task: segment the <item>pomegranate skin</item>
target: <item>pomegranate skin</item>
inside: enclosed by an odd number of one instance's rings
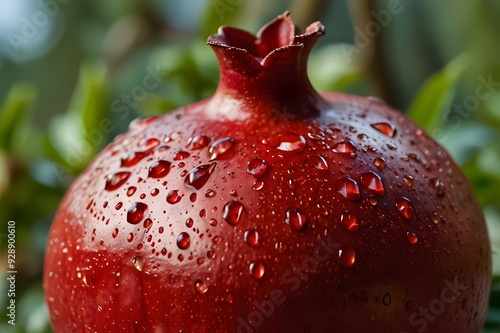
[[[315,93],[304,74],[308,51],[324,30],[318,22],[310,26],[304,34],[295,36],[288,13],[267,25],[256,38],[231,27],[208,39],[221,63],[221,81],[215,97],[160,116],[138,121],[103,150],[71,186],[60,205],[49,234],[45,260],[44,289],[54,332],[272,332],[397,333],[408,332],[479,333],[485,317],[491,278],[491,254],[483,213],[467,180],[447,152],[404,115],[377,100],[338,93]],[[251,50],[251,45],[261,45],[259,50]],[[255,64],[246,63],[251,56]]]

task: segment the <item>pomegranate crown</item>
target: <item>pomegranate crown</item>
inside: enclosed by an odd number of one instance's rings
[[[208,44],[216,50],[221,49],[228,53],[237,52],[243,60],[253,65],[259,65],[265,67],[269,66],[273,64],[273,60],[283,53],[287,53],[287,58],[290,53],[300,52],[302,57],[306,61],[309,52],[312,48],[319,37],[325,34],[325,28],[319,21],[315,22],[308,26],[304,32],[300,34],[296,34],[294,24],[288,11],[287,11],[260,29],[256,36],[248,32],[237,28],[226,26],[219,27],[218,34],[208,37]]]

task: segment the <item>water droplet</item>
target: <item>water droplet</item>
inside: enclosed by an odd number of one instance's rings
[[[265,273],[265,267],[263,263],[259,262],[255,262],[250,264],[249,269],[251,276],[258,280],[262,278],[264,278],[263,277]]]
[[[407,233],[407,238],[410,243],[411,244],[413,245],[417,243],[418,242],[418,238],[414,233],[408,232]]]
[[[148,138],[150,139],[146,139],[141,142],[141,146],[143,146],[148,150],[155,148],[160,144],[160,140],[159,140],[155,138]]]
[[[431,183],[437,190],[437,195],[439,196],[443,196],[445,193],[445,186],[441,179],[439,178],[433,178],[431,179]]]
[[[333,151],[333,152],[340,153],[355,153],[356,151],[356,147],[354,143],[352,141],[348,140],[344,140],[339,142],[334,146]]]
[[[171,162],[164,160],[158,160],[151,164],[149,168],[148,177],[153,178],[162,178],[166,176],[169,173],[171,165]]]
[[[182,232],[178,235],[177,240],[177,246],[180,248],[178,249],[186,250],[190,245],[190,235],[186,232]]]
[[[252,160],[252,161],[248,163],[246,171],[248,175],[249,174],[257,178],[261,177],[266,171],[267,167],[267,163],[264,159],[256,158]]]
[[[189,157],[190,155],[190,153],[185,151],[179,150],[181,151],[176,151],[173,155],[173,159],[176,161],[183,160]]]
[[[213,250],[209,250],[207,253],[207,257],[210,259],[215,259],[216,255],[216,254]]]
[[[384,195],[385,191],[385,190],[381,177],[377,174],[373,172],[368,172],[361,175],[361,180],[364,186],[378,195]]]
[[[355,261],[355,251],[353,248],[349,247],[343,247],[338,250],[338,255],[337,259],[338,263],[345,267],[351,267],[354,265]]]
[[[386,161],[382,158],[380,157],[378,157],[374,159],[374,165],[381,170],[385,169],[387,165],[386,166]]]
[[[409,199],[404,197],[399,199],[396,202],[396,206],[398,210],[406,219],[410,219],[414,214],[414,209],[413,205]]]
[[[372,206],[376,206],[378,204],[378,200],[373,196],[370,196],[368,199],[370,203]]]
[[[188,218],[185,223],[185,225],[189,228],[191,228],[193,226],[194,222],[195,221],[191,218]]]
[[[200,134],[194,137],[189,139],[188,142],[188,147],[193,150],[197,150],[205,147],[209,144],[210,140],[207,136]]]
[[[278,143],[271,145],[275,148],[282,151],[295,152],[299,152],[304,150],[306,146],[306,142],[305,138],[301,135],[298,135],[294,133],[289,133],[279,137]]]
[[[225,137],[216,141],[210,146],[209,150],[210,156],[210,160],[213,160],[217,158],[221,155],[227,152],[233,145],[235,141],[232,137]]]
[[[391,299],[391,294],[389,293],[385,293],[383,297],[382,301],[385,306],[389,306],[390,305],[392,300]]]
[[[259,179],[255,181],[252,187],[253,190],[258,191],[262,190],[264,186],[264,181]]]
[[[119,229],[117,228],[115,228],[112,234],[112,237],[115,238],[116,238],[119,232]]]
[[[196,280],[194,285],[197,292],[203,295],[204,294],[208,291],[208,286],[201,280]]]
[[[115,206],[116,211],[117,210],[120,210],[122,208],[123,204],[122,202],[118,202]]]
[[[216,192],[214,190],[210,189],[208,189],[205,194],[205,197],[209,198],[213,198],[216,194]]]
[[[129,167],[133,166],[139,162],[149,154],[149,151],[131,151],[121,158],[121,166],[124,167]]]
[[[218,236],[215,236],[212,241],[214,245],[220,245],[222,242],[222,237]]]
[[[106,177],[106,179],[105,190],[110,191],[116,190],[117,189],[127,182],[131,174],[130,172],[118,172]]]
[[[431,218],[434,224],[438,224],[441,220],[437,213],[432,213],[432,214]]]
[[[343,178],[336,181],[336,191],[346,198],[347,199],[352,200],[356,200],[360,198],[360,194],[359,187],[357,183],[357,182],[350,178]]]
[[[383,122],[379,123],[377,123],[370,125],[374,128],[383,134],[392,138],[393,137],[395,136],[397,132],[394,126],[391,124]]]
[[[178,190],[170,190],[167,195],[166,200],[169,204],[175,204],[179,202],[183,196],[179,195]]]
[[[318,155],[314,155],[316,156],[312,156],[306,160],[305,165],[309,168],[313,168],[320,171],[328,171],[329,169],[328,163],[326,159],[322,156]]]
[[[377,320],[377,316],[374,314],[373,314],[369,316],[369,320],[372,322],[375,322]]]
[[[155,197],[156,196],[159,194],[159,189],[157,188],[155,188],[150,191],[151,196]]]
[[[147,205],[141,202],[136,202],[131,205],[127,211],[127,221],[132,224],[137,224],[143,220],[144,214],[148,207]]]
[[[214,227],[216,226],[218,222],[217,219],[213,218],[210,218],[209,223],[210,226]]]
[[[231,201],[227,203],[224,206],[222,214],[223,219],[229,224],[233,226],[235,226],[239,224],[243,215],[245,211],[243,204],[237,201]]]
[[[217,164],[215,162],[210,164],[200,165],[189,172],[185,179],[185,184],[198,190],[206,184],[215,168]]]
[[[253,229],[248,229],[250,230],[246,230],[244,234],[244,241],[249,245],[253,247],[257,247],[259,244],[259,234],[257,230]]]
[[[199,213],[199,216],[203,218],[204,217],[206,216],[206,210],[205,209],[201,209]]]
[[[340,220],[343,227],[349,231],[353,232],[358,230],[359,226],[359,224],[356,215],[348,211],[347,210],[346,212],[342,213]]]
[[[127,235],[127,240],[129,243],[133,241],[134,237],[133,233],[129,233],[128,237]]]
[[[153,221],[149,218],[145,219],[145,220],[143,224],[144,228],[148,229],[149,228],[153,225]]]
[[[275,244],[275,248],[279,253],[280,251],[280,253],[285,251],[286,247],[282,242],[276,242]]]
[[[137,188],[134,186],[130,186],[127,190],[126,194],[130,197],[131,196],[136,192]]]
[[[133,258],[132,261],[133,264],[138,271],[142,271],[143,267],[143,261],[141,256],[137,256]]]
[[[413,185],[414,179],[412,176],[408,175],[407,175],[403,177],[405,184],[409,187],[411,187]]]
[[[171,135],[166,135],[164,139],[165,144],[166,143],[174,141],[178,139],[181,135],[181,133],[179,132],[175,132],[175,131],[170,134]]]
[[[291,208],[286,211],[285,216],[285,223],[289,225],[292,229],[298,231],[303,229],[306,225],[308,221],[307,222],[307,217],[305,213],[301,210],[296,208]]]

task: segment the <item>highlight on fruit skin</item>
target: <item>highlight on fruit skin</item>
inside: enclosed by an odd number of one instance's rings
[[[207,41],[218,58],[221,72],[219,86],[213,97],[163,115],[133,122],[127,132],[115,138],[74,182],[61,203],[49,233],[44,272],[44,290],[54,332],[340,332],[344,333],[433,332],[478,333],[485,318],[491,278],[491,254],[483,213],[466,178],[445,150],[404,115],[376,99],[331,92],[316,93],[307,76],[307,56],[324,29],[320,23],[314,23],[298,35],[288,12],[268,24],[255,36],[236,28],[224,27]]]

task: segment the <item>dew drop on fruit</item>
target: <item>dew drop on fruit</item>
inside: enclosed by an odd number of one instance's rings
[[[116,238],[119,232],[119,230],[120,229],[116,228],[113,230],[112,237],[115,238]]]
[[[305,165],[309,168],[313,168],[320,171],[328,171],[329,169],[328,162],[323,156],[317,155],[311,157],[306,160]]]
[[[200,134],[194,137],[189,139],[188,142],[188,147],[193,150],[197,150],[205,147],[209,144],[210,140],[207,136]]]
[[[223,219],[229,224],[233,226],[235,226],[239,224],[243,215],[245,211],[243,204],[238,201],[231,201],[227,203],[224,206],[222,214]]]
[[[126,194],[130,197],[131,196],[136,192],[137,188],[134,186],[130,186],[127,190]]]
[[[185,184],[198,190],[206,184],[215,168],[217,164],[215,162],[210,164],[200,165],[189,172],[185,179]]]
[[[265,267],[263,263],[259,262],[254,262],[250,264],[249,269],[251,276],[258,280],[262,278],[264,278],[263,277],[265,273]]]
[[[370,190],[378,195],[384,195],[385,191],[385,190],[381,177],[377,174],[373,172],[368,172],[361,175],[361,180],[364,186]]]
[[[347,210],[346,212],[342,213],[340,218],[341,224],[346,230],[353,232],[358,230],[359,226],[359,224],[356,215],[355,215]]]
[[[249,162],[247,166],[246,173],[253,176],[257,178],[261,177],[266,171],[267,167],[267,163],[264,159],[256,158]]]
[[[185,225],[189,228],[193,227],[194,221],[192,218],[188,218],[185,222]]]
[[[345,267],[351,267],[354,265],[355,261],[355,251],[353,248],[349,247],[343,247],[338,250],[338,254],[337,259],[338,263]]]
[[[250,230],[246,230],[244,234],[244,241],[249,245],[253,247],[257,247],[259,244],[259,234],[257,230],[253,229],[248,229]]]
[[[153,178],[162,178],[166,176],[169,172],[171,167],[171,162],[164,160],[158,160],[153,163],[149,168],[148,177]]]
[[[277,149],[282,151],[295,152],[299,152],[304,150],[306,146],[306,142],[305,138],[301,135],[298,135],[294,133],[289,133],[284,135],[280,136],[278,142],[275,144],[273,144],[273,147]]]
[[[169,204],[175,204],[179,202],[183,196],[179,195],[178,190],[170,190],[167,195],[166,200]]]
[[[121,166],[124,167],[130,167],[135,165],[148,155],[148,151],[131,151],[126,154],[126,155],[122,157],[121,162]]]
[[[360,198],[360,194],[359,187],[356,181],[350,178],[342,178],[336,181],[336,192],[340,193],[343,196],[347,199],[352,200],[356,200]]]
[[[377,123],[370,125],[378,131],[387,136],[391,137],[391,138],[395,136],[397,131],[396,130],[394,126],[394,125],[388,123],[382,122],[381,123]]]
[[[115,206],[115,209],[118,210],[122,208],[123,204],[122,202],[118,202]]]
[[[391,294],[387,292],[387,293],[384,294],[382,301],[383,305],[388,306],[390,305],[392,300],[391,299]]]
[[[178,139],[181,135],[181,133],[179,132],[175,132],[175,131],[169,134],[164,137],[164,142],[166,143],[174,141]]]
[[[217,219],[213,218],[210,218],[209,223],[209,225],[213,227],[217,226],[218,222]]]
[[[202,295],[206,293],[208,290],[208,286],[201,280],[196,280],[194,286],[195,286],[195,290]]]
[[[376,206],[378,204],[378,200],[373,196],[370,196],[368,199],[370,203],[372,206]]]
[[[147,229],[151,227],[153,225],[153,221],[149,218],[145,219],[145,220],[143,224],[143,227]]]
[[[157,188],[155,188],[150,191],[151,196],[155,197],[156,196],[159,194],[159,189]]]
[[[143,267],[143,260],[141,256],[135,256],[132,260],[132,262],[135,267],[138,271],[142,271]]]
[[[118,172],[106,177],[105,190],[110,191],[116,190],[117,189],[127,182],[131,174],[130,172]]]
[[[190,153],[185,151],[179,150],[181,151],[176,151],[173,155],[173,159],[176,161],[184,160],[190,156]]]
[[[405,184],[409,187],[411,187],[413,185],[414,179],[412,176],[408,175],[407,175],[403,177]]]
[[[210,156],[210,160],[213,160],[217,158],[221,155],[227,152],[233,145],[235,141],[232,137],[225,137],[216,141],[210,146],[209,150]]]
[[[380,157],[378,157],[374,159],[374,165],[381,170],[385,169],[387,165],[386,166],[386,161],[382,158]]]
[[[407,233],[407,238],[410,244],[414,245],[415,244],[418,242],[418,238],[414,233],[408,232]]]
[[[356,147],[354,143],[352,141],[348,140],[344,140],[337,143],[333,148],[333,152],[340,153],[355,153],[356,151]]]
[[[209,198],[213,198],[216,194],[216,192],[214,190],[210,189],[208,189],[205,193],[205,197]]]
[[[398,210],[406,219],[410,219],[414,214],[414,209],[413,205],[409,199],[404,197],[399,199],[396,202],[396,206]]]
[[[177,244],[178,248],[184,250],[190,247],[190,235],[186,232],[182,232],[178,235],[177,240]]]
[[[134,237],[134,234],[133,233],[129,233],[128,237],[127,235],[127,240],[129,243],[133,241]]]
[[[141,146],[142,146],[148,150],[156,148],[160,143],[160,140],[159,140],[155,138],[148,138],[150,139],[146,139],[141,142]]]
[[[287,224],[294,230],[298,231],[303,229],[306,225],[308,221],[307,222],[307,217],[305,213],[301,210],[296,208],[291,208],[286,211],[284,220],[286,224]]]
[[[141,202],[136,202],[131,205],[127,211],[127,221],[132,224],[137,224],[143,220],[144,214],[148,207],[147,205]]]
[[[253,190],[258,191],[262,190],[264,186],[264,181],[259,179],[255,181],[252,187]]]
[[[437,195],[439,196],[443,196],[445,193],[445,186],[441,179],[439,178],[432,178],[431,181],[431,183],[437,191]]]

